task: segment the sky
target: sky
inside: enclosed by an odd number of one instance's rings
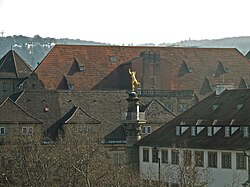
[[[32,37],[37,34],[42,37],[65,38],[77,39],[107,43],[122,45],[133,44],[135,45],[149,43],[159,44],[166,43],[173,43],[185,40],[216,39],[229,37],[250,36],[249,16],[250,14],[250,0],[0,0],[0,32],[3,31],[5,36],[20,35]]]

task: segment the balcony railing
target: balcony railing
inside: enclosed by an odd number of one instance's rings
[[[127,112],[122,115],[122,119],[123,121],[127,120],[128,121],[132,121],[145,120],[145,112],[138,112],[140,113],[134,112]]]
[[[176,97],[193,97],[194,95],[194,91],[192,90],[137,90],[137,94],[140,96],[159,96]]]

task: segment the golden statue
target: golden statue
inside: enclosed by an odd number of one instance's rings
[[[136,76],[136,71],[131,71],[131,69],[129,69],[129,74],[131,75],[132,83],[132,92],[136,91],[135,90],[135,86],[140,86],[140,83],[137,81]]]

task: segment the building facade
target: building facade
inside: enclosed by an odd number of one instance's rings
[[[196,105],[180,115],[148,136],[144,138],[139,142],[140,168],[141,176],[146,178],[149,177],[157,182],[159,178],[170,186],[200,185],[202,184],[213,187],[230,185],[239,186],[249,180],[248,176],[249,166],[249,157],[250,153],[249,146],[249,117],[248,113],[250,108],[248,107],[250,90],[227,90],[218,95],[215,93],[206,98]]]

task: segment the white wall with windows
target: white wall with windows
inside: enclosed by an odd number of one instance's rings
[[[200,173],[201,180],[206,180],[209,182],[208,187],[216,187],[230,185],[239,186],[247,180],[248,173],[247,168],[247,157],[245,156],[243,151],[215,150],[191,149],[158,148],[158,155],[160,162],[160,178],[166,182],[170,187],[173,183],[176,187],[176,184],[181,180],[178,176],[181,167],[188,161],[196,168],[193,172],[197,171],[201,172]],[[149,177],[153,180],[159,180],[158,176],[159,170],[159,164],[154,157],[155,148],[149,147],[140,146],[139,150],[140,170],[141,177],[145,179]],[[190,168],[187,172],[192,172]]]

